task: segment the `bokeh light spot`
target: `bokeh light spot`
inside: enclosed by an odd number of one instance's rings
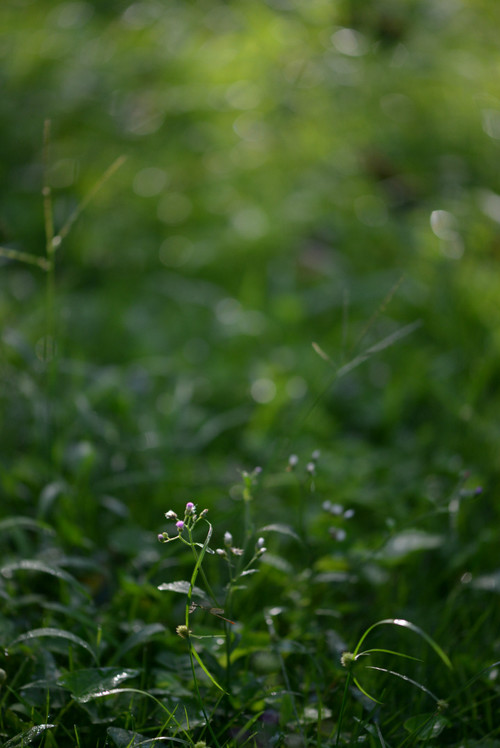
[[[272,401],[276,395],[277,388],[274,382],[268,378],[259,378],[252,383],[251,388],[251,396],[257,403],[266,404]]]

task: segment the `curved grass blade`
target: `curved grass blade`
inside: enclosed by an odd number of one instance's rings
[[[374,649],[365,650],[357,656],[359,657],[374,653],[381,653],[394,655],[402,658],[411,660],[419,662],[423,662],[421,658],[414,657],[403,653],[382,648],[372,648]]]
[[[419,627],[409,621],[402,619],[384,619],[377,622],[368,628],[362,636],[353,652],[354,656],[358,656],[362,644],[372,630],[381,625],[393,625],[409,629],[421,637],[431,647],[446,666],[450,669],[452,669],[452,664],[449,658],[438,644],[424,631]]]
[[[401,673],[377,666],[367,666],[367,669],[369,669],[387,673],[387,674],[392,675],[401,679],[415,686],[424,692],[437,702],[439,701],[438,697],[433,694],[430,690],[417,681],[416,681]]]
[[[214,685],[220,690],[227,695],[227,692],[220,685],[211,673],[210,673],[195,649],[192,645],[191,650],[193,655],[201,668],[205,674]]]
[[[285,535],[289,536],[300,542],[302,542],[300,538],[290,526],[283,524],[279,523],[275,523],[259,528],[258,532],[274,532]]]
[[[54,249],[59,247],[63,239],[67,236],[73,225],[88,205],[93,199],[103,186],[124,163],[127,157],[126,155],[121,155],[112,163],[91,189],[86,196],[70,215],[61,229],[58,234],[53,240]]]

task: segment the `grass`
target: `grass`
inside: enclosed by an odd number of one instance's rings
[[[498,722],[499,626],[497,549],[498,503],[498,194],[498,87],[494,72],[498,7],[493,2],[452,4],[363,2],[173,3],[169,11],[149,0],[126,7],[8,0],[0,9],[2,77],[7,93],[0,117],[3,180],[0,229],[1,410],[0,463],[0,745],[57,748],[178,744],[198,748],[380,746],[497,747],[500,743]]]

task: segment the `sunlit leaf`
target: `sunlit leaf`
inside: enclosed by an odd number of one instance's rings
[[[175,582],[163,583],[158,586],[158,590],[163,591],[170,591],[188,595],[190,587],[190,582],[186,581],[177,581]],[[199,587],[194,586],[192,589],[192,595],[201,599],[206,600],[206,596],[204,592]]]
[[[63,686],[69,690],[77,700],[83,703],[91,699],[98,693],[116,688],[119,684],[128,679],[138,675],[141,671],[134,669],[105,667],[103,668],[95,668],[83,669],[70,672],[62,676],[58,680],[58,684]]]
[[[22,748],[31,745],[36,740],[38,743],[38,738],[46,731],[52,729],[57,726],[54,724],[48,723],[34,726],[29,729],[18,734],[10,739],[4,744],[4,748]]]

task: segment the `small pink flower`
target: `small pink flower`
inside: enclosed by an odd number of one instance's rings
[[[179,520],[176,524],[176,526],[180,532],[183,530],[184,526],[184,522],[181,520]]]
[[[193,502],[187,502],[186,507],[185,506],[186,513],[191,514],[194,512],[195,508],[195,506]]]

